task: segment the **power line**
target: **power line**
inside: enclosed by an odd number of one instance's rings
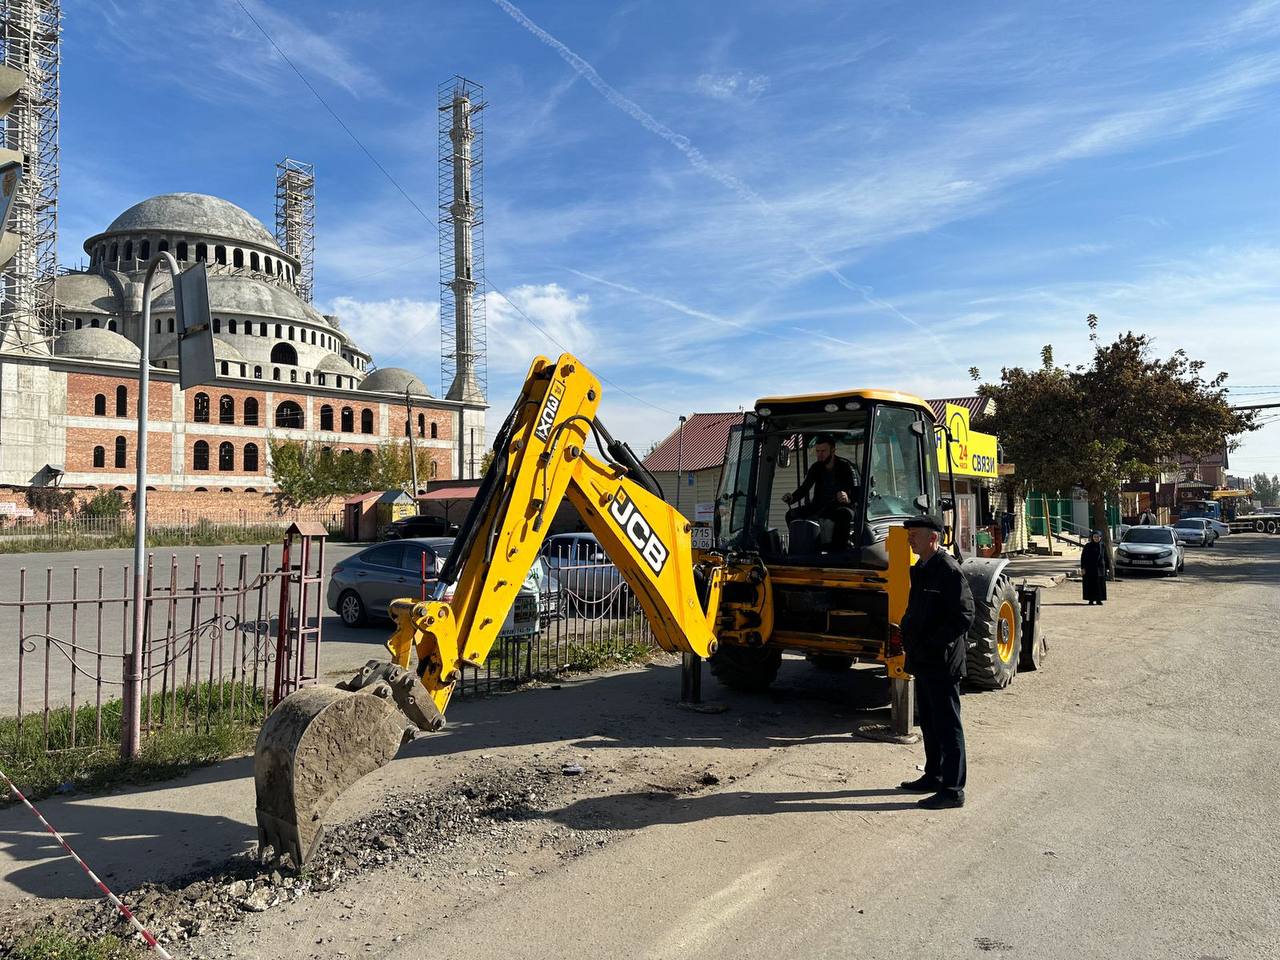
[[[286,63],[302,81],[317,100],[342,128],[352,140],[413,208],[426,220],[434,225],[436,221],[425,213],[399,183],[385,168],[320,94],[305,76],[289,58],[259,21],[253,15],[241,0],[235,0],[240,8]]]

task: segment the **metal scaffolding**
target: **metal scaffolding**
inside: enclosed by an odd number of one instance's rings
[[[12,205],[7,229],[20,238],[18,251],[2,272],[0,296],[0,350],[46,354],[56,330],[52,285],[57,273],[57,196],[59,173],[59,74],[61,17],[59,0],[0,0],[0,63],[26,73],[26,82],[2,123],[2,146],[23,156],[23,178]]]
[[[483,403],[487,386],[483,243],[482,146],[483,86],[457,75],[439,86],[439,175],[438,180],[441,295],[441,377],[446,399]]]
[[[315,184],[314,165],[287,158],[276,164],[276,240],[285,252],[298,260],[300,265],[296,278],[296,286],[299,296],[308,303],[312,301],[314,278]]]

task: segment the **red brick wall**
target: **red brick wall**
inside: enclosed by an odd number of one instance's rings
[[[67,427],[66,461],[65,470],[69,472],[108,472],[131,478],[136,470],[135,448],[136,444],[136,430],[106,427],[100,428]],[[148,472],[168,475],[171,471],[172,435],[149,430],[148,443]],[[115,441],[118,436],[125,436],[126,446],[125,467],[115,468]],[[93,450],[95,446],[103,446],[105,455],[103,467],[93,467]]]
[[[106,399],[106,415],[113,418],[116,414],[116,392],[118,386],[124,385],[128,394],[128,417],[137,421],[137,381],[133,378],[125,378],[70,372],[67,381],[67,414],[71,416],[94,416],[94,400],[96,394],[103,394]],[[149,388],[148,417],[153,420],[170,420],[173,414],[170,382],[152,381]]]
[[[195,424],[195,406],[197,394],[204,393],[209,399],[209,423],[220,424],[220,401],[222,396],[229,395],[234,399],[234,425],[244,425],[244,404],[246,399],[252,397],[258,402],[258,425],[263,427],[270,426],[272,411],[268,410],[264,390],[226,388],[219,386],[184,391],[183,395],[185,424]]]
[[[250,438],[207,435],[190,432],[186,433],[183,465],[189,484],[206,486],[218,483],[219,474],[244,474],[248,472],[265,478],[265,470],[267,454],[267,433],[265,429],[261,438]],[[198,471],[194,469],[194,445],[201,440],[209,445],[208,470]],[[219,467],[219,449],[222,443],[230,442],[234,451],[234,467],[229,471],[221,471]],[[258,451],[258,463],[255,471],[244,470],[244,448],[249,443],[256,444]]]

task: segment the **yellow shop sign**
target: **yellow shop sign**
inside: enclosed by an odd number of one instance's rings
[[[997,438],[993,435],[973,431],[970,426],[970,411],[965,407],[948,403],[945,411],[946,423],[952,435],[951,450],[951,468],[957,476],[996,478],[998,474],[997,465]],[[939,473],[945,477],[948,469],[947,452],[943,445],[943,433],[938,433],[937,438]]]

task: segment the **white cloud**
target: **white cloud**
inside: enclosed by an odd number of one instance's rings
[[[715,99],[726,100],[741,98],[753,99],[766,92],[770,84],[769,76],[762,74],[749,74],[739,70],[734,72],[716,74],[712,73],[704,73],[698,76],[696,82],[697,89],[704,94]]]
[[[327,306],[317,306],[324,313],[337,315],[345,331],[364,349],[371,353],[377,366],[403,366],[415,371],[429,386],[439,380],[439,303],[401,298],[395,298],[378,301],[363,301],[340,295],[328,302]]]
[[[493,290],[486,294],[488,362],[490,371],[496,374],[524,374],[535,355],[557,356],[567,351],[589,359],[599,342],[585,321],[591,302],[586,294],[574,295],[556,283],[520,285],[506,292],[510,300]]]

